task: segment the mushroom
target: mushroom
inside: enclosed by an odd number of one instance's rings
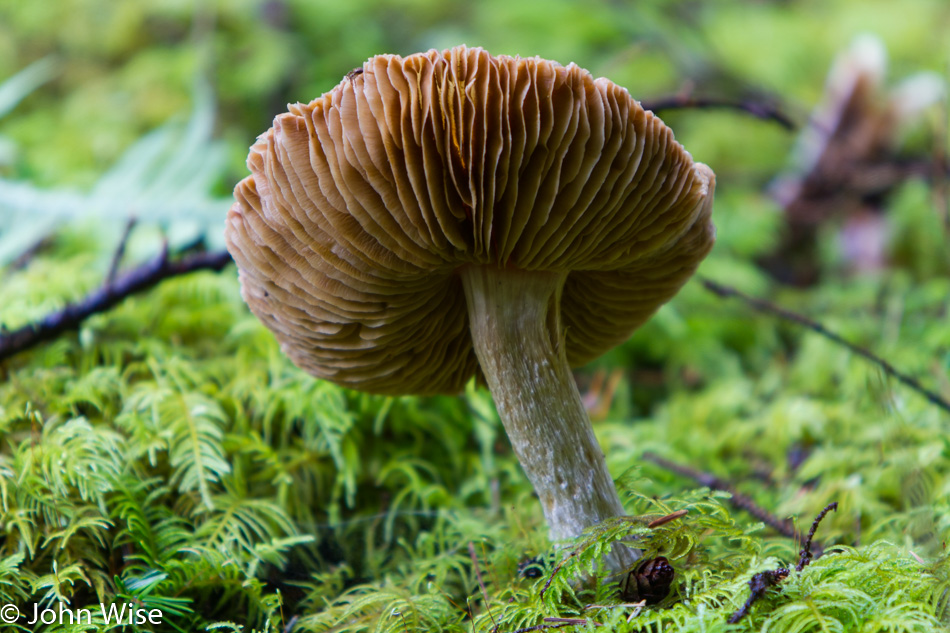
[[[512,447],[541,502],[553,540],[564,540],[624,511],[570,371],[623,341],[682,286],[714,244],[714,228],[710,221],[715,178],[710,168],[693,160],[658,117],[642,109],[626,90],[571,63],[566,67],[544,59],[492,56],[482,49],[462,47],[407,56],[378,55],[311,104],[293,104],[251,148],[247,162],[252,174],[237,185],[226,228],[227,245],[238,265],[243,297],[295,364],[313,375],[354,389],[383,394],[458,393],[473,375],[489,386]],[[618,547],[607,564],[616,571],[634,561],[631,551]]]

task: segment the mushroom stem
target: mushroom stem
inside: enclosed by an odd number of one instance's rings
[[[559,312],[560,300],[566,273],[470,266],[461,270],[475,352],[514,451],[540,499],[553,541],[576,537],[585,529],[612,517],[624,515],[624,511],[567,362]],[[605,562],[611,571],[622,571],[638,557],[635,552],[618,544]]]

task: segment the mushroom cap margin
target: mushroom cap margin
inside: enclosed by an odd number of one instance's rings
[[[256,142],[247,159],[252,174],[237,185],[226,228],[227,245],[238,265],[243,295],[250,308],[276,335],[284,352],[305,371],[348,387],[383,394],[457,393],[478,370],[458,268],[469,264],[557,271],[567,275],[560,305],[567,358],[572,367],[594,359],[622,341],[679,290],[711,248],[716,234],[710,220],[716,176],[675,141],[672,131],[615,84],[570,64],[566,67],[540,58],[494,57],[479,48],[459,47],[409,56],[380,55],[365,62],[362,73],[348,75],[337,87],[309,104],[292,104]]]

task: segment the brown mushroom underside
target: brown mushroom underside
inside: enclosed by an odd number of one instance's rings
[[[409,56],[377,55],[315,102],[292,105],[253,146],[247,162],[253,174],[237,185],[225,237],[239,267],[243,294],[252,311],[276,334],[285,353],[310,374],[361,390],[388,394],[458,392],[477,370],[460,271],[469,265],[565,274],[560,315],[567,361],[575,367],[619,344],[680,288],[712,246],[715,233],[709,219],[715,178],[705,165],[694,163],[666,126],[619,87],[572,64],[565,67],[537,58],[492,57],[482,49],[457,48]]]

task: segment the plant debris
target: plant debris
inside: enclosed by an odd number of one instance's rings
[[[203,252],[174,261],[170,260],[168,250],[164,249],[152,259],[129,271],[116,277],[111,272],[102,286],[75,303],[71,303],[37,321],[10,332],[0,333],[0,361],[7,359],[40,343],[52,340],[67,332],[77,330],[86,319],[93,315],[107,311],[131,295],[148,290],[167,279],[201,270],[220,271],[232,262],[230,254],[226,251]]]
[[[690,478],[702,485],[714,490],[721,490],[731,494],[730,504],[747,512],[755,518],[776,530],[780,534],[789,538],[794,538],[798,535],[793,524],[789,521],[777,517],[754,502],[751,498],[735,489],[730,483],[713,475],[685,465],[679,464],[648,451],[642,455],[645,460],[652,462],[670,471]],[[649,527],[655,527],[652,522]]]
[[[734,612],[726,622],[730,623],[736,623],[746,616],[753,604],[767,593],[768,589],[777,585],[791,574],[787,567],[781,567],[773,570],[769,570],[755,574],[749,582],[750,590],[750,596],[740,609]],[[820,522],[829,511],[837,509],[837,502],[833,502],[824,508],[816,517],[807,536],[802,549],[796,571],[799,572],[812,561],[813,555],[811,549],[815,532]]]
[[[812,548],[814,535],[818,526],[825,516],[830,511],[836,511],[838,506],[837,502],[833,502],[824,508],[817,516],[814,520],[805,540],[803,547],[800,552],[800,558],[795,570],[799,572],[813,560]]]
[[[750,296],[736,289],[705,278],[699,278],[702,285],[709,291],[723,299],[736,298],[755,310],[802,326],[846,348],[853,353],[875,364],[888,375],[920,394],[933,404],[945,411],[950,413],[950,402],[935,391],[926,387],[914,377],[898,369],[886,360],[868,350],[849,341],[829,329],[820,322],[767,301]]]
[[[749,597],[745,603],[740,609],[733,613],[727,621],[729,623],[736,623],[746,616],[752,605],[766,593],[769,588],[775,586],[787,577],[790,572],[788,568],[781,567],[774,570],[769,570],[755,574],[749,582],[751,592]]]

